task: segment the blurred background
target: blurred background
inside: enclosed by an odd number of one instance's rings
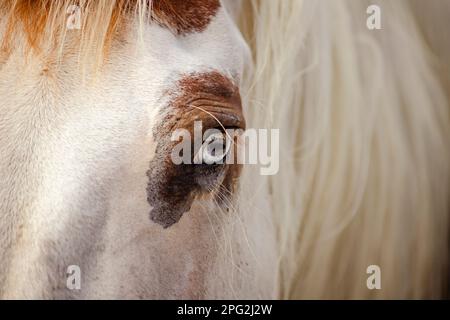
[[[281,128],[280,174],[267,178],[273,202],[280,256],[280,295],[284,298],[342,298],[349,299],[372,298],[447,298],[449,289],[450,139],[449,99],[450,95],[450,0],[397,0],[393,1],[339,0],[253,0],[233,3],[237,18],[251,48],[253,64],[249,69],[245,96],[250,127]],[[369,266],[378,266],[381,273],[381,289],[369,290],[367,280],[371,274]],[[369,28],[374,11],[368,9],[374,5],[379,9],[380,28]]]

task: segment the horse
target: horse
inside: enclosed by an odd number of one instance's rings
[[[416,0],[335,1],[209,0],[3,0],[0,7],[0,297],[6,299],[291,299],[442,298],[448,295],[448,276],[450,192],[450,64],[450,42],[438,32],[448,27],[449,4],[433,1],[425,7]],[[279,173],[263,176],[256,166],[236,163],[177,165],[169,157],[176,141],[170,136],[177,128],[191,130],[195,121],[201,121],[204,130],[263,128],[279,130]],[[367,29],[367,8],[375,3],[382,9],[382,29]],[[369,288],[369,267],[379,267],[381,287]],[[78,272],[77,286],[70,286],[71,269]]]

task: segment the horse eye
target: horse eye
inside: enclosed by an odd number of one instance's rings
[[[194,159],[194,164],[208,164],[208,165],[224,163],[224,159],[229,152],[231,148],[231,142],[228,138],[225,133],[217,132],[212,134],[207,137],[196,155]]]

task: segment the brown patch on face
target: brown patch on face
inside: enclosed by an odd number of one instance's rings
[[[220,0],[152,0],[152,18],[159,23],[173,31],[179,35],[183,35],[195,32],[202,32],[208,26],[220,7]]]
[[[245,122],[242,112],[241,100],[238,89],[230,79],[217,72],[194,74],[182,78],[178,83],[175,90],[167,93],[171,98],[168,108],[163,111],[163,117],[161,123],[154,131],[154,137],[157,144],[155,156],[151,163],[148,171],[149,183],[147,189],[147,199],[152,208],[150,215],[152,220],[166,228],[179,221],[183,214],[189,210],[195,198],[210,194],[211,189],[220,185],[220,189],[228,195],[232,195],[241,169],[241,165],[235,164],[184,164],[176,165],[172,162],[171,153],[174,147],[180,141],[171,141],[172,133],[178,129],[187,129],[194,139],[194,121],[201,121],[203,132],[209,129],[216,128],[223,131],[223,127],[245,129]],[[192,156],[196,154],[198,150],[193,150]]]

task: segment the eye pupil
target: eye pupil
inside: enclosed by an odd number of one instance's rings
[[[230,149],[230,144],[226,137],[223,133],[215,133],[208,136],[204,142],[198,153],[201,158],[201,163],[208,164],[216,164],[223,163],[223,161]]]

